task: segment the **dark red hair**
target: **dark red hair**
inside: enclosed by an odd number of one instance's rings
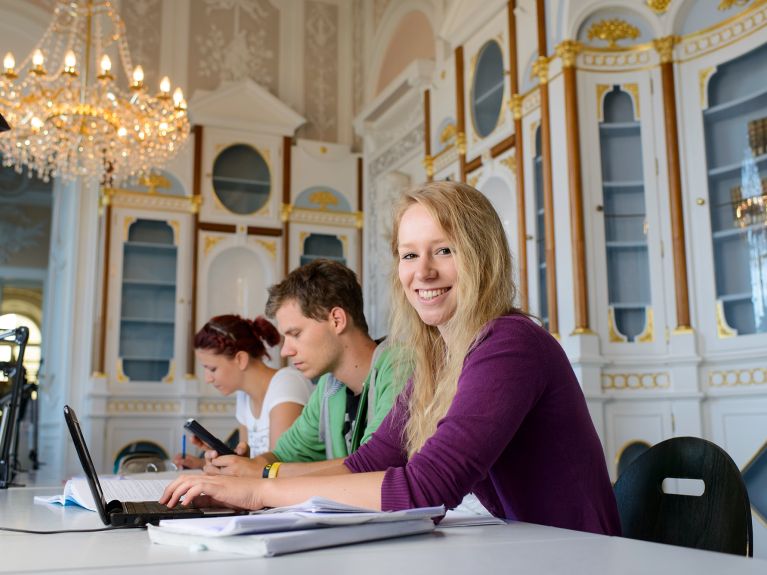
[[[237,315],[222,315],[211,318],[194,336],[194,349],[201,349],[210,350],[218,354],[233,357],[238,351],[246,351],[252,358],[260,359],[265,356],[271,358],[266,350],[266,345],[273,346],[280,342],[280,336],[277,330],[268,320],[260,315],[253,320],[245,319]]]

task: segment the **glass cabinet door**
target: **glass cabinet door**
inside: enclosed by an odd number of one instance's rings
[[[767,68],[767,44],[716,68],[708,84],[708,108],[703,111],[714,270],[719,333],[723,337],[767,332],[767,194]]]
[[[647,222],[641,134],[641,126],[634,113],[634,104],[630,95],[616,84],[604,97],[599,133],[602,179],[602,208],[604,220],[605,250],[608,291],[608,324],[610,340],[614,342],[640,342],[651,339],[651,296],[647,233]]]
[[[174,230],[164,221],[138,219],[130,225],[127,241],[123,245],[123,268],[118,357],[122,359],[122,371],[131,381],[160,381],[169,374],[174,351],[175,311],[177,267],[177,248],[174,241]]]
[[[548,316],[548,299],[546,278],[547,274],[545,243],[545,230],[543,176],[540,127],[535,129],[535,155],[533,159],[535,222],[535,256],[538,287],[538,315],[547,330],[549,325]]]

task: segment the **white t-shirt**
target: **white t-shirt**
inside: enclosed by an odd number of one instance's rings
[[[274,375],[267,389],[263,402],[260,415],[257,419],[252,413],[249,396],[243,391],[236,391],[236,417],[239,423],[248,429],[248,443],[252,457],[260,454],[269,451],[270,423],[269,415],[272,408],[282,403],[289,402],[305,405],[314,388],[313,384],[296,369],[292,367],[286,367],[278,370]]]

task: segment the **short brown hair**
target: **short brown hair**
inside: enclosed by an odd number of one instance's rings
[[[368,327],[363,310],[363,301],[361,287],[354,272],[339,262],[327,259],[317,259],[292,271],[284,280],[268,289],[268,298],[265,308],[266,317],[273,318],[278,310],[288,301],[295,300],[299,305],[304,316],[319,321],[324,321],[332,308],[340,307],[350,316],[355,326],[367,335]]]

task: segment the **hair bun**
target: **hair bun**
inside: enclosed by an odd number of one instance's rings
[[[273,324],[268,320],[262,316],[259,316],[250,322],[256,335],[270,346],[276,346],[280,341],[280,334]]]

